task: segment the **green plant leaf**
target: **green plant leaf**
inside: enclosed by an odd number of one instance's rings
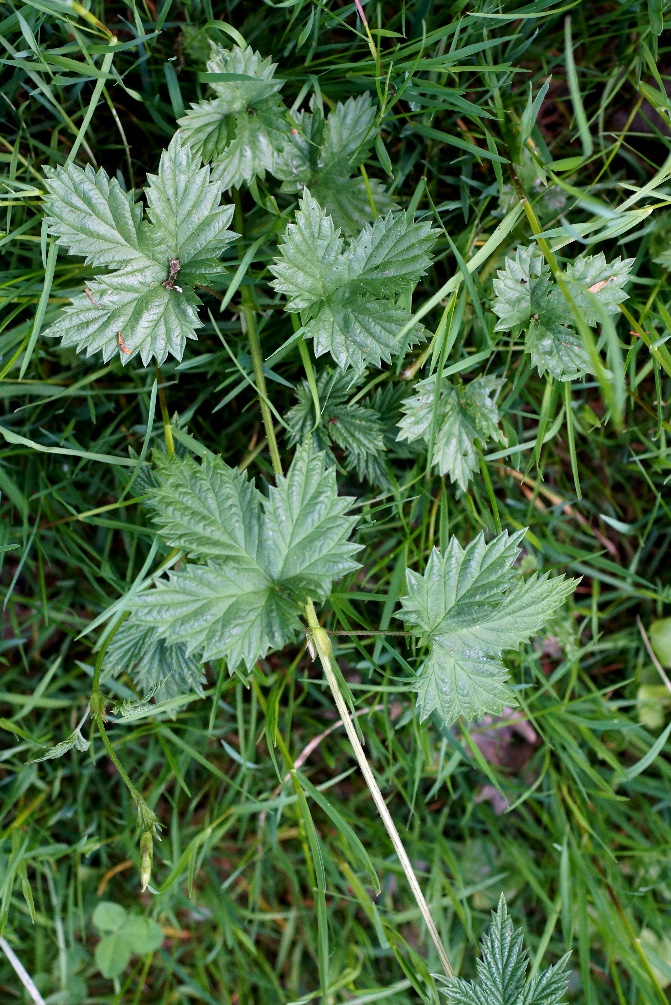
[[[114,932],[120,929],[128,917],[126,910],[120,905],[110,901],[102,901],[97,904],[92,916],[93,924],[100,930],[104,932]]]
[[[106,362],[117,354],[124,365],[138,354],[145,366],[154,358],[161,364],[169,354],[181,360],[187,339],[196,339],[196,329],[201,326],[196,309],[200,302],[192,286],[206,281],[208,274],[221,269],[216,259],[237,235],[227,229],[233,214],[233,206],[219,206],[222,184],[211,181],[209,167],[203,167],[177,133],[161,157],[158,174],[147,176],[148,219],[142,220],[142,208],[132,193],[124,193],[116,179],[73,165],[46,172],[46,210],[49,229],[72,254],[85,255],[88,263],[115,270],[88,283],[87,293],[74,298],[44,335],[61,338],[62,347],[73,347],[89,355],[100,350]]]
[[[96,964],[102,976],[108,979],[112,979],[119,976],[129,964],[132,955],[130,946],[121,932],[117,931],[103,937],[95,948],[95,958]]]
[[[201,661],[197,656],[187,654],[186,647],[180,642],[170,644],[160,637],[154,628],[135,623],[132,614],[116,632],[105,654],[102,668],[106,676],[118,677],[121,673],[128,673],[141,693],[148,695],[160,690],[160,700],[166,700],[172,697],[193,692],[203,697],[203,686],[205,677]]]
[[[153,920],[137,914],[128,914],[119,932],[126,941],[133,955],[143,955],[158,950],[161,946],[165,937],[161,926]]]
[[[246,555],[256,559],[262,495],[248,480],[247,475],[227,466],[220,457],[209,455],[199,464],[189,456],[181,458],[157,451],[154,456],[155,464],[156,486],[152,488],[148,504],[162,536],[171,547],[182,549],[195,558],[218,560]]]
[[[573,312],[561,289],[551,278],[549,269],[536,247],[518,247],[514,257],[506,257],[504,270],[498,270],[493,286],[496,296],[491,309],[500,317],[495,330],[526,330],[525,348],[541,376],[547,371],[560,381],[574,380],[591,371],[591,363],[582,338],[575,333]],[[594,326],[600,321],[601,312],[616,313],[619,304],[628,298],[622,287],[627,281],[634,260],[617,258],[608,264],[602,252],[595,256],[580,256],[566,267],[565,278],[571,298],[587,325]]]
[[[466,720],[481,719],[486,713],[501,714],[505,706],[517,704],[507,683],[509,675],[500,658],[504,650],[515,649],[539,632],[574,589],[577,581],[534,574],[524,581],[514,567],[526,529],[510,536],[505,531],[487,544],[482,533],[464,549],[453,536],[444,554],[433,549],[423,576],[407,570],[408,595],[401,600],[403,609],[400,616],[429,650],[429,655],[421,667],[414,687],[418,695],[417,705],[421,721],[436,709],[448,725],[462,715]]]
[[[226,190],[250,183],[257,176],[264,179],[266,171],[273,172],[277,155],[282,148],[290,128],[278,93],[284,82],[274,78],[276,66],[269,57],[264,59],[250,47],[226,49],[212,42],[211,57],[207,64],[208,76],[217,97],[194,104],[178,122],[182,137],[204,160],[212,162],[212,176]]]
[[[565,970],[569,957],[568,953],[556,964],[530,979],[526,977],[528,966],[528,953],[524,946],[522,929],[515,931],[507,911],[505,899],[502,893],[496,912],[492,912],[492,918],[489,932],[481,939],[481,958],[477,960],[477,981],[469,982],[456,977],[450,978],[438,977],[440,987],[449,1005],[560,1005],[568,987],[568,979]]]
[[[344,466],[348,470],[355,469],[360,480],[367,479],[377,484],[387,484],[389,479],[386,473],[384,427],[378,411],[365,405],[348,402],[348,395],[353,392],[361,381],[341,369],[326,368],[317,378],[317,387],[321,410],[320,422],[316,426],[314,405],[308,382],[304,380],[297,389],[298,404],[291,409],[286,417],[290,432],[290,441],[293,446],[312,434],[316,449],[324,449],[334,444],[345,452]]]
[[[59,758],[74,748],[82,752],[86,752],[89,749],[90,743],[82,734],[78,727],[64,740],[49,748],[44,754],[39,757],[31,759],[30,763],[37,763],[48,760]]]
[[[143,213],[141,204],[135,201],[134,192],[124,192],[117,178],[110,178],[102,168],[96,172],[89,164],[83,169],[71,163],[68,167],[55,169],[46,164],[44,171],[48,194],[45,200],[45,220],[51,234],[58,237],[57,243],[74,255],[85,257],[87,264],[120,268],[134,264],[140,268],[150,266],[152,262],[140,248],[140,228]]]
[[[495,398],[503,383],[495,377],[488,376],[476,378],[467,384],[457,385],[443,379],[441,383],[437,417],[437,428],[433,448],[432,462],[442,476],[447,474],[464,492],[479,464],[476,442],[478,438],[483,444],[489,440],[505,443],[506,439],[499,427],[500,418]],[[416,384],[415,394],[404,401],[401,407],[404,414],[399,423],[398,439],[411,442],[419,440],[428,444],[434,409],[436,375]]]
[[[299,192],[307,187],[332,218],[335,225],[347,233],[357,233],[372,217],[372,208],[364,179],[360,176],[350,177],[368,155],[377,135],[375,123],[377,111],[368,93],[336,104],[325,120],[320,106],[313,97],[310,112],[300,112],[294,115],[296,126],[286,140],[274,163],[273,174],[283,181],[282,191]],[[369,185],[378,214],[384,214],[392,208],[392,203],[383,186],[377,179],[371,179]]]
[[[410,214],[404,212],[394,213],[390,212],[384,217],[378,217],[373,224],[366,225],[358,236],[351,240],[347,254],[349,279],[357,289],[374,296],[387,298],[392,294],[409,292],[428,269],[432,260],[430,252],[437,236],[427,221],[414,221]]]
[[[301,628],[299,617],[308,596],[323,600],[330,592],[332,580],[359,567],[352,557],[361,547],[348,540],[357,519],[346,515],[353,499],[338,496],[334,470],[327,470],[325,454],[315,452],[309,441],[298,448],[286,477],[280,477],[257,509],[252,503],[245,519],[227,529],[239,546],[206,565],[190,564],[157,583],[156,588],[137,597],[134,622],[153,627],[169,644],[184,643],[188,655],[198,652],[202,659],[225,658],[231,668],[242,662],[249,668],[271,648],[282,648]],[[210,463],[194,473],[193,462],[172,460],[160,493],[192,476],[195,494],[200,500],[221,484],[244,486],[245,482],[230,470],[223,476],[224,462]],[[194,535],[205,535],[212,514],[202,517],[195,510],[192,519]],[[177,475],[176,466],[183,465],[183,471]],[[217,532],[220,540],[224,541],[224,531]]]
[[[600,321],[600,310],[612,314],[617,314],[619,304],[629,298],[623,287],[630,280],[630,273],[635,259],[622,259],[618,257],[607,263],[604,253],[601,252],[594,256],[581,255],[573,262],[566,265],[566,277],[571,296],[589,325],[594,326]]]
[[[331,218],[306,188],[293,224],[288,225],[278,256],[270,268],[275,278],[272,284],[277,291],[287,295],[287,310],[300,313],[307,337],[313,338],[316,357],[329,352],[341,368],[353,367],[359,373],[368,365],[380,366],[382,360],[387,362],[407,344],[398,340],[398,332],[410,317],[407,305],[396,302],[398,293],[408,293],[432,262],[429,252],[436,236],[427,223],[413,221],[408,214],[389,214],[369,225],[346,247]]]

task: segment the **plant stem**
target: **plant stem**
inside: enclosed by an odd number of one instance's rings
[[[247,336],[249,342],[256,387],[259,393],[259,402],[273,469],[276,476],[283,476],[283,471],[273,423],[271,411],[267,403],[267,392],[260,343],[255,322],[253,300],[248,286],[242,284],[241,289],[242,312]],[[242,236],[244,230],[239,190],[234,192],[235,212],[235,225],[238,231]]]
[[[250,291],[243,285],[241,293],[246,330],[249,342],[256,385],[259,391],[259,401],[273,469],[276,476],[281,476],[283,471],[271,412],[266,400],[267,392],[259,340],[256,328],[253,308]]]
[[[153,831],[159,826],[157,817],[147,805],[144,799],[134,785],[114,750],[105,728],[104,721],[104,700],[100,691],[100,679],[103,661],[107,650],[115,634],[127,616],[127,612],[123,613],[102,646],[98,654],[94,670],[90,705],[92,718],[96,724],[106,751],[128,789],[136,805],[145,830]]]
[[[446,975],[451,978],[454,973],[407,854],[376,780],[367,760],[354,725],[347,705],[343,697],[332,665],[333,655],[329,634],[320,626],[312,600],[308,599],[305,610],[312,641],[317,652],[326,678],[355,756],[383,823],[388,833],[435,947]]]
[[[161,377],[160,366],[157,365],[158,394],[164,429],[164,433],[167,453],[172,456],[175,453],[173,436],[165,392]]]

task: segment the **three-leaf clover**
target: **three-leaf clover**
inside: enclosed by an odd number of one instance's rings
[[[524,946],[522,929],[515,931],[508,913],[505,899],[502,893],[496,912],[492,912],[491,926],[488,933],[481,939],[481,958],[477,960],[477,981],[471,982],[455,977],[451,978],[439,977],[441,989],[447,1000],[448,1005],[560,1005],[567,990],[568,978],[565,970],[570,954],[569,952],[554,965],[530,978],[526,976],[529,964],[528,953]]]
[[[368,93],[338,103],[325,119],[321,104],[313,98],[310,112],[299,112],[294,115],[295,125],[275,161],[272,174],[283,181],[281,191],[298,192],[307,187],[337,226],[347,233],[357,233],[372,217],[371,197],[379,214],[391,210],[391,200],[380,181],[369,179],[370,195],[363,177],[351,177],[368,155],[377,135],[375,125],[376,109]]]
[[[498,271],[493,284],[496,296],[491,308],[500,318],[494,330],[522,330],[526,331],[525,348],[542,377],[546,371],[560,381],[573,380],[591,371],[592,366],[582,339],[573,329],[575,321],[571,307],[562,290],[551,278],[549,267],[536,247],[518,247],[514,257],[506,257],[504,269]],[[564,277],[571,299],[588,325],[595,326],[603,313],[617,313],[618,305],[628,298],[622,287],[628,280],[634,260],[617,258],[608,264],[602,252],[595,256],[580,256],[567,266]]]
[[[162,944],[164,937],[163,929],[153,920],[140,915],[130,914],[120,905],[110,901],[101,901],[94,910],[92,919],[95,926],[104,934],[96,947],[95,954],[96,965],[104,977],[110,979],[117,977],[124,971],[133,955],[144,955],[157,950]]]
[[[342,369],[353,367],[358,373],[370,364],[378,367],[407,346],[398,339],[398,333],[410,316],[406,302],[399,302],[400,295],[409,293],[431,264],[430,250],[437,236],[427,221],[416,222],[409,213],[389,213],[364,229],[346,245],[335,223],[306,188],[293,224],[288,225],[278,256],[271,267],[274,288],[287,296],[286,310],[300,313],[305,336],[313,339],[316,357],[329,352]]]
[[[182,137],[205,161],[212,161],[213,179],[221,182],[224,189],[237,188],[258,176],[263,179],[267,170],[273,173],[277,155],[290,128],[279,93],[285,81],[273,77],[276,67],[269,57],[263,58],[249,46],[243,49],[237,45],[228,50],[212,42],[212,51],[205,77],[211,84],[217,97],[194,104],[178,122]]]
[[[228,229],[234,207],[220,205],[222,183],[210,180],[210,172],[176,134],[161,157],[158,175],[149,175],[146,195],[148,206],[147,220],[133,192],[125,192],[117,179],[89,166],[83,169],[75,165],[45,170],[48,193],[45,202],[48,229],[71,254],[84,256],[87,263],[112,270],[89,283],[84,294],[76,297],[44,335],[60,338],[64,348],[73,346],[89,355],[101,349],[105,362],[118,354],[124,364],[138,354],[146,366],[154,356],[160,365],[170,353],[181,361],[187,339],[196,339],[195,329],[202,326],[195,308],[201,303],[192,288],[223,268],[217,259],[237,235]]]
[[[483,532],[464,549],[453,536],[443,555],[434,547],[423,575],[406,570],[408,596],[401,598],[402,610],[399,616],[429,651],[413,686],[418,695],[417,704],[420,720],[425,720],[435,709],[448,726],[462,715],[466,720],[481,719],[486,713],[501,714],[505,706],[516,705],[514,694],[507,684],[509,673],[501,659],[503,650],[516,650],[540,630],[575,588],[577,581],[535,573],[525,580],[514,567],[526,528],[510,536],[504,531],[487,544]]]
[[[279,477],[266,497],[244,476],[215,456],[207,456],[200,466],[190,458],[159,458],[158,483],[150,503],[162,537],[173,547],[184,549],[192,560],[137,598],[131,622],[153,628],[169,645],[184,644],[188,656],[197,652],[201,660],[225,658],[231,669],[242,663],[249,669],[272,648],[282,648],[301,631],[299,617],[308,598],[323,600],[330,594],[332,580],[359,567],[353,556],[361,547],[349,539],[357,518],[347,515],[353,498],[338,497],[335,470],[326,468],[324,453],[316,453],[309,441],[298,448],[286,477]]]
[[[442,379],[436,412],[436,427],[431,460],[441,475],[449,474],[452,481],[465,491],[479,463],[476,441],[494,440],[505,444],[506,439],[499,427],[500,418],[495,398],[503,383],[501,379],[491,376],[480,376],[466,384],[457,385]],[[411,442],[421,440],[428,443],[434,416],[436,385],[436,374],[416,384],[414,395],[404,401],[401,407],[404,414],[400,421],[398,439]]]

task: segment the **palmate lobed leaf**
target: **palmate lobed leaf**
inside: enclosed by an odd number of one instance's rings
[[[576,379],[591,371],[591,363],[582,338],[572,329],[575,321],[571,307],[560,287],[551,278],[549,269],[536,246],[518,247],[515,255],[506,258],[504,269],[499,270],[493,284],[496,296],[491,309],[500,317],[495,330],[510,330],[518,328],[526,331],[525,348],[541,376],[547,371],[560,381]],[[608,264],[602,252],[594,256],[582,255],[567,265],[564,277],[572,300],[587,325],[595,326],[603,314],[617,313],[618,305],[628,298],[623,286],[628,282],[634,260],[617,258]]]
[[[206,565],[189,563],[137,599],[132,623],[153,628],[168,644],[184,644],[187,655],[198,654],[201,660],[225,658],[232,668],[242,662],[249,668],[271,648],[282,648],[301,629],[299,618],[307,598],[324,599],[330,591],[332,580],[359,567],[353,557],[361,547],[348,540],[357,520],[347,514],[353,499],[338,496],[334,470],[326,470],[325,458],[307,442],[298,448],[286,478],[281,476],[266,498],[218,458],[207,458],[199,468],[191,459],[162,460],[153,506],[164,535],[174,547],[183,548],[193,555],[210,559]]]
[[[83,169],[71,163],[65,168],[55,169],[47,165],[44,169],[46,186],[49,193],[45,200],[45,220],[51,233],[58,237],[57,243],[73,254],[85,257],[86,263],[98,266],[120,267],[134,264],[138,267],[147,267],[153,263],[140,248],[140,227],[142,220],[142,207],[135,199],[134,192],[124,192],[117,178],[110,178],[102,168],[96,172],[90,164]]]
[[[480,463],[476,444],[478,439],[483,443],[489,440],[505,443],[506,439],[499,427],[500,417],[495,398],[503,382],[494,376],[480,376],[464,385],[453,384],[445,379],[441,381],[437,415],[437,425],[433,448],[432,461],[441,475],[447,474],[464,492]],[[436,379],[435,374],[417,384],[413,395],[404,401],[401,407],[404,414],[399,423],[398,440],[428,442],[434,413]]]
[[[469,982],[457,977],[450,978],[438,977],[440,988],[449,1005],[561,1005],[568,986],[568,977],[565,970],[569,957],[568,953],[554,965],[530,979],[526,976],[529,964],[527,951],[524,946],[522,929],[515,931],[508,913],[505,899],[502,893],[496,912],[492,912],[490,929],[481,941],[481,956],[477,961],[477,981]]]
[[[274,288],[288,298],[287,310],[301,313],[306,336],[313,339],[316,357],[329,352],[341,368],[353,367],[359,373],[369,364],[380,366],[382,360],[388,362],[402,348],[397,335],[409,317],[407,307],[396,302],[397,294],[409,292],[431,264],[430,250],[437,236],[427,222],[416,222],[406,213],[390,213],[364,228],[346,247],[332,219],[306,188],[293,224],[288,224],[278,256],[271,267]]]
[[[362,379],[338,368],[326,368],[317,377],[317,388],[321,411],[319,424],[315,424],[315,408],[308,381],[301,382],[296,391],[298,402],[286,415],[290,442],[295,445],[310,435],[317,449],[325,449],[334,444],[344,452],[344,467],[348,470],[355,470],[359,478],[381,487],[390,485],[387,457],[386,426],[390,424],[395,427],[395,414],[390,421],[383,409],[347,399],[359,388]],[[390,390],[396,394],[399,389],[390,384]]]
[[[211,161],[213,179],[220,182],[225,190],[237,188],[258,176],[263,180],[267,171],[272,172],[289,130],[279,92],[285,81],[274,77],[276,66],[269,57],[264,59],[250,47],[242,48],[236,45],[229,49],[212,42],[212,49],[207,71],[225,78],[211,82],[217,97],[194,104],[178,122],[182,137],[205,161]]]
[[[370,197],[363,178],[351,176],[368,155],[377,135],[375,124],[377,110],[367,93],[340,103],[324,118],[322,108],[313,97],[310,112],[299,112],[294,115],[295,125],[275,160],[273,174],[283,181],[282,191],[299,192],[307,187],[333,220],[335,225],[347,233],[357,233],[373,216]],[[378,179],[369,179],[370,190],[378,214],[384,214],[392,208],[391,200]]]
[[[72,254],[85,255],[88,263],[116,270],[98,277],[87,286],[88,293],[76,297],[44,335],[60,338],[64,347],[74,346],[88,355],[101,350],[106,362],[117,353],[124,364],[138,354],[145,366],[154,358],[161,364],[170,353],[181,361],[187,339],[195,339],[199,321],[196,308],[201,303],[191,287],[218,266],[214,261],[237,235],[228,230],[234,207],[220,205],[222,185],[211,180],[210,173],[176,135],[161,156],[158,174],[147,176],[148,219],[142,219],[142,208],[132,193],[124,193],[117,180],[100,171],[69,165],[46,174],[48,193],[45,204],[49,229]]]
[[[508,684],[509,674],[501,661],[502,651],[517,648],[539,632],[574,589],[577,581],[534,574],[528,580],[522,580],[514,567],[526,529],[509,536],[505,531],[487,544],[482,533],[464,549],[453,536],[444,554],[433,549],[423,576],[407,570],[407,596],[401,599],[403,609],[400,616],[421,642],[429,647],[429,655],[421,667],[414,688],[418,695],[417,707],[422,720],[436,709],[448,725],[462,715],[466,720],[481,719],[486,713],[500,714],[506,705],[517,704]]]

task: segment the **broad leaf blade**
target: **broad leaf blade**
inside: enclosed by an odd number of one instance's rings
[[[155,629],[135,622],[132,617],[123,623],[115,634],[104,657],[103,672],[117,678],[122,673],[128,673],[139,691],[145,695],[158,689],[160,700],[193,692],[204,697],[203,686],[205,682],[201,659],[187,654],[185,645],[178,641],[170,645],[160,637]]]
[[[288,225],[280,249],[280,255],[269,269],[275,277],[271,285],[288,298],[287,309],[294,312],[308,308],[324,300],[336,289],[346,283],[347,269],[343,257],[343,241],[332,220],[319,205],[309,191],[305,190],[293,223]]]
[[[180,134],[176,133],[167,149],[162,154],[157,175],[148,175],[146,194],[151,225],[146,232],[152,247],[164,257],[163,264],[168,268],[168,259],[177,259],[182,267],[195,260],[218,256],[238,235],[227,229],[233,215],[233,205],[219,206],[223,185],[210,180],[210,167],[201,165],[188,145],[182,143]]]
[[[289,590],[307,598],[309,594],[322,600],[330,592],[332,580],[360,567],[353,557],[362,546],[348,540],[358,518],[346,515],[353,501],[352,497],[338,497],[334,468],[326,470],[324,453],[315,453],[309,441],[298,448],[287,476],[278,478],[276,487],[271,488],[265,508],[261,554],[270,576]]]
[[[183,570],[170,573],[167,580],[159,580],[155,588],[137,597],[135,617],[138,623],[151,626],[171,644],[183,641],[188,655],[198,653],[202,660],[225,658],[233,668],[243,661],[249,669],[272,648],[281,648],[294,636],[296,608],[292,609],[276,599],[272,581],[255,562],[245,556],[238,558],[230,558],[224,563],[210,563],[206,566],[190,564]]]
[[[200,465],[190,457],[179,458],[158,453],[156,457],[158,484],[152,491],[149,503],[162,536],[171,547],[182,549],[195,557],[221,560],[246,554],[256,560],[259,534],[261,495],[243,473],[229,467],[218,457],[207,456]]]
[[[351,174],[363,161],[374,142],[377,132],[374,126],[377,111],[368,93],[336,105],[324,121],[320,106],[312,102],[313,112],[300,112],[294,115],[295,126],[276,158],[272,173],[283,181],[282,191],[295,192],[307,187],[337,225],[347,233],[357,233],[373,216],[369,193],[363,178]],[[392,201],[380,182],[374,178],[369,180],[370,192],[378,214],[382,215],[392,209]]]
[[[488,376],[476,378],[466,385],[455,385],[444,379],[441,382],[437,413],[437,430],[434,442],[432,460],[441,475],[448,474],[463,492],[480,464],[475,440],[506,442],[499,426],[500,418],[495,398],[502,384],[500,379]],[[434,412],[436,377],[432,376],[416,385],[415,394],[402,403],[404,415],[399,424],[398,440],[419,441],[428,443]]]
[[[408,312],[403,308],[391,303],[354,295],[346,298],[333,298],[325,302],[314,318],[305,325],[305,336],[313,339],[316,358],[329,352],[342,369],[351,367],[360,374],[368,364],[380,368],[382,361],[389,362],[400,349],[398,333],[409,318]]]
[[[72,164],[55,169],[45,166],[45,183],[48,193],[45,202],[45,217],[50,233],[58,236],[58,244],[68,249],[71,254],[84,256],[88,265],[118,267],[130,265],[146,266],[151,264],[140,249],[139,229],[142,218],[142,206],[135,202],[134,192],[124,192],[116,178],[110,179],[103,169],[96,171],[89,165],[84,169]]]
[[[568,954],[555,965],[527,981],[528,954],[524,947],[522,930],[514,930],[506,908],[505,897],[501,895],[497,911],[493,912],[489,932],[481,939],[481,957],[477,962],[477,980],[472,983],[456,977],[438,979],[441,989],[449,1005],[560,1005],[569,984],[565,970]]]
[[[165,513],[159,517],[171,539],[195,550],[196,554],[216,554],[218,559],[205,565],[187,564],[183,570],[174,571],[136,599],[133,617],[134,623],[153,628],[168,644],[184,644],[187,656],[198,652],[202,661],[224,657],[232,668],[242,662],[249,668],[272,648],[283,648],[302,629],[299,618],[308,597],[323,598],[330,592],[332,580],[359,566],[352,557],[361,547],[348,540],[357,519],[347,515],[352,499],[338,497],[335,473],[326,469],[324,453],[315,453],[309,441],[298,449],[286,477],[279,477],[259,515],[259,494],[237,472],[233,472],[217,459],[207,459],[200,468],[193,462],[162,461],[154,509]],[[190,509],[194,509],[192,531],[184,526]],[[209,532],[212,542],[209,552],[203,538]]]
[[[486,544],[482,533],[464,550],[453,537],[443,556],[434,548],[423,576],[407,571],[408,595],[401,600],[403,610],[400,616],[430,649],[429,656],[421,668],[416,686],[421,719],[437,708],[449,724],[462,714],[466,719],[481,718],[487,713],[500,714],[506,704],[515,704],[514,697],[506,684],[509,675],[500,659],[503,649],[515,649],[541,629],[575,587],[575,581],[534,576],[527,582],[520,579],[513,566],[519,551],[523,531],[511,536],[504,532]]]
[[[415,222],[409,213],[390,213],[383,217],[378,217],[372,225],[368,225],[351,243],[347,253],[350,279],[356,279],[365,292],[378,296],[389,297],[396,293],[406,292],[425,274],[431,263],[430,251],[437,235],[428,222]]]
[[[278,93],[284,81],[274,78],[275,67],[270,58],[264,59],[250,47],[233,46],[230,50],[212,42],[212,54],[207,67],[216,98],[191,105],[190,109],[178,122],[182,137],[203,159],[212,161],[212,180],[219,182],[224,189],[237,188],[257,177],[264,178],[266,171],[273,171],[277,157],[283,147],[289,128]]]
[[[63,311],[60,318],[44,333],[46,337],[59,337],[63,347],[76,347],[79,352],[86,350],[86,356],[101,350],[106,363],[117,353],[124,365],[138,354],[146,367],[154,357],[160,365],[170,354],[181,361],[187,339],[196,339],[195,330],[202,326],[195,309],[200,300],[189,290],[168,289],[163,285],[164,269],[154,263],[141,274],[133,270],[119,271],[89,284],[92,299],[84,295],[77,297]]]

